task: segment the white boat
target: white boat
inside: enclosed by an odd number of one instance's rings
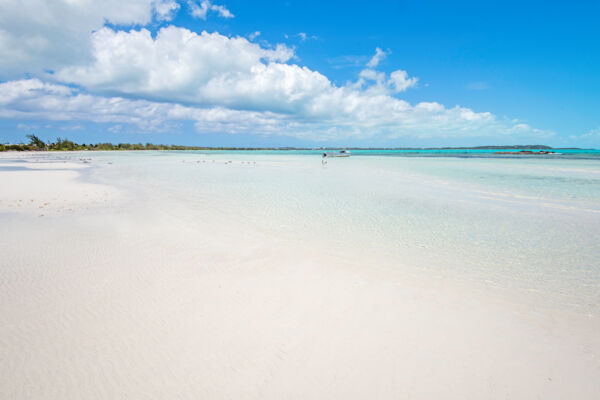
[[[323,153],[323,158],[340,157],[350,157],[351,153],[349,151],[345,150],[342,150],[336,153]]]

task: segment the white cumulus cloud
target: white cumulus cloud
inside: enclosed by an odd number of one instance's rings
[[[206,19],[209,11],[216,12],[220,17],[227,18],[233,18],[234,16],[225,6],[212,4],[210,0],[203,0],[199,2],[196,0],[188,0],[188,5],[192,16],[197,18]]]
[[[282,44],[272,49],[266,49],[241,37],[230,38],[216,33],[195,33],[183,28],[169,26],[160,30],[154,39],[148,30],[115,31],[109,28],[103,28],[94,33],[92,42],[94,59],[92,63],[60,69],[55,75],[59,80],[80,85],[98,91],[138,96],[153,100],[220,105],[242,108],[289,108],[313,95],[315,91],[329,86],[329,81],[322,75],[305,67],[285,64],[293,55],[293,51]]]
[[[372,83],[367,90],[371,92],[390,93],[390,94],[403,92],[412,87],[416,86],[418,82],[418,78],[414,77],[408,77],[408,73],[403,70],[397,70],[390,73],[388,78],[386,73],[374,69],[379,64],[380,60],[386,56],[389,52],[383,52],[380,48],[376,48],[376,53],[366,65],[368,67],[359,72],[359,80],[353,84],[354,87],[361,88]]]
[[[397,70],[390,73],[389,84],[394,92],[402,92],[412,87],[416,86],[419,79],[415,77],[409,78],[407,72],[402,70]]]
[[[191,121],[199,133],[217,132],[234,134],[241,133],[285,135],[318,141],[329,140],[363,139],[374,137],[391,139],[401,137],[424,138],[456,136],[456,132],[460,132],[461,137],[477,137],[502,136],[508,138],[524,134],[542,136],[548,133],[535,130],[516,122],[500,120],[490,113],[477,113],[467,108],[457,107],[447,108],[438,103],[424,102],[415,105],[384,95],[365,95],[351,88],[337,88],[323,93],[308,104],[304,113],[294,114],[264,110],[260,111],[235,109],[219,105],[201,106],[192,106],[173,103],[91,95],[64,85],[44,82],[38,79],[28,79],[0,83],[0,118],[19,120],[44,120],[74,122],[87,121],[120,125],[131,125],[142,131],[167,131],[176,128],[184,121]]]
[[[294,55],[293,50],[283,45],[268,49],[241,37],[228,37],[215,33],[204,32],[197,34],[184,28],[170,26],[161,29],[154,38],[147,29],[124,31],[117,31],[106,27],[94,32],[92,40],[93,61],[82,65],[63,68],[54,75],[61,81],[79,85],[98,92],[141,97],[149,100],[179,102],[200,105],[211,105],[242,109],[293,113],[303,117],[314,115],[323,97],[331,97],[342,91],[349,91],[363,102],[371,95],[398,93],[416,85],[417,78],[409,78],[406,71],[396,70],[389,75],[372,69],[366,69],[361,72],[359,81],[346,88],[334,86],[327,77],[306,67],[288,63]],[[319,116],[324,113],[318,109]],[[390,97],[391,102],[398,101]]]
[[[154,18],[160,20],[170,20],[179,8],[179,4],[174,0],[105,0],[101,1],[83,0],[29,0],[25,1],[11,0],[1,0],[0,5],[0,77],[18,76],[26,73],[39,74],[46,70],[51,70],[86,60],[89,55],[90,43],[92,32],[107,23],[118,25],[145,25],[151,22]]]
[[[252,42],[245,38],[225,36],[217,32],[194,32],[186,28],[169,25],[161,27],[154,36],[144,25],[159,21],[164,25],[181,7],[175,0],[106,0],[102,2],[87,0],[26,1],[0,0],[0,80],[0,118],[16,120],[39,120],[107,123],[123,126],[130,125],[146,130],[168,130],[184,122],[192,122],[198,132],[254,133],[287,135],[315,140],[367,138],[533,135],[542,133],[522,123],[500,119],[488,112],[479,112],[460,106],[450,107],[434,102],[410,103],[399,98],[397,94],[417,85],[418,79],[399,69],[388,74],[376,69],[389,52],[378,48],[355,81],[341,86],[335,84],[318,71],[296,64],[294,50],[284,45],[271,46]],[[228,19],[233,16],[226,7],[205,0],[199,2],[190,0],[187,6],[196,17],[204,19],[210,11]]]
[[[366,66],[371,69],[376,67],[379,65],[380,61],[387,57],[388,53],[388,52],[384,51],[378,47],[377,46],[375,55],[370,59]]]

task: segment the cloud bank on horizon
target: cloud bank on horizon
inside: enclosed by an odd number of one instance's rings
[[[192,123],[197,133],[281,135],[317,142],[328,141],[411,138],[420,139],[437,138],[502,137],[509,141],[523,137],[549,138],[554,133],[537,129],[519,121],[501,118],[489,112],[478,112],[462,106],[447,107],[437,102],[410,103],[401,98],[403,93],[419,86],[419,79],[400,69],[387,73],[376,69],[391,50],[374,49],[374,53],[354,80],[338,86],[320,72],[298,64],[294,48],[284,44],[258,43],[244,37],[224,35],[218,32],[197,32],[171,23],[175,15],[184,12],[203,20],[209,18],[229,19],[235,16],[226,5],[206,0],[132,0],[125,2],[110,0],[99,2],[83,0],[57,1],[32,0],[25,2],[3,0],[0,6],[0,119],[22,122],[30,120],[79,123],[84,122],[108,124],[107,132],[126,125],[141,131],[162,132],[177,130],[185,123]],[[151,34],[150,26],[160,26]]]

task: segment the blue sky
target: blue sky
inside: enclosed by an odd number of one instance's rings
[[[541,143],[557,146],[600,147],[600,32],[597,28],[599,2],[437,2],[431,1],[365,2],[336,2],[292,1],[281,2],[132,0],[126,9],[119,1],[111,0],[98,7],[84,1],[67,3],[33,0],[25,5],[7,0],[0,7],[0,73],[0,142],[20,142],[31,131],[46,139],[65,137],[84,142],[113,141],[170,143],[221,146],[453,146],[496,144]],[[31,21],[32,11],[41,16]]]

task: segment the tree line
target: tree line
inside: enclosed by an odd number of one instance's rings
[[[113,143],[79,144],[67,139],[58,138],[53,142],[45,142],[34,134],[26,135],[30,142],[26,144],[0,144],[0,151],[81,151],[83,150],[98,151],[133,150],[199,150],[216,149],[206,147],[156,144],[148,143],[144,144],[140,143],[135,144],[125,143],[111,144]]]

